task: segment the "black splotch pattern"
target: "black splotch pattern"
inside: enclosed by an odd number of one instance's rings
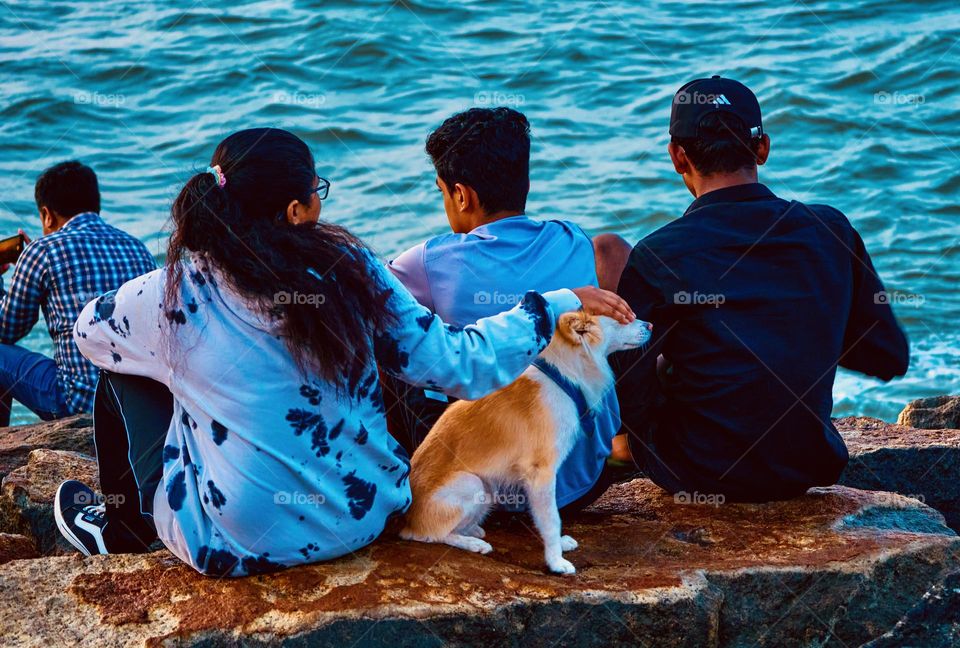
[[[212,480],[208,480],[207,485],[211,504],[219,511],[226,502],[226,499],[221,490],[220,491]]]
[[[410,460],[407,452],[400,444],[394,444],[392,451],[395,456],[404,468],[403,472],[399,475],[395,485],[399,489],[408,478],[410,473]]]
[[[401,349],[398,340],[389,335],[377,335],[374,339],[374,352],[379,364],[387,370],[395,374],[399,373],[409,365],[409,353]]]
[[[416,322],[422,329],[425,332],[429,331],[435,319],[433,313],[428,312],[416,318]]]
[[[228,429],[222,424],[215,420],[211,423],[213,441],[217,445],[222,445],[228,436]]]
[[[186,316],[182,309],[174,309],[166,311],[165,315],[167,319],[173,323],[182,325],[186,323]]]
[[[213,549],[205,545],[200,547],[197,554],[197,565],[203,573],[214,576],[223,577],[230,576],[239,563],[239,558],[229,551],[222,549]]]
[[[180,511],[183,505],[186,495],[186,490],[185,471],[181,470],[176,473],[172,479],[167,485],[167,499],[169,507],[174,511]]]
[[[320,390],[308,384],[304,384],[299,388],[300,395],[307,399],[311,405],[319,405],[322,399]]]
[[[289,409],[286,419],[293,429],[295,436],[300,436],[309,431],[311,442],[311,447],[319,458],[325,456],[331,451],[327,439],[327,429],[323,417],[318,413],[299,408]]]
[[[95,306],[95,312],[96,318],[100,321],[105,321],[112,318],[116,305],[115,295],[117,291],[115,290],[104,294],[97,298]]]
[[[330,429],[328,436],[328,440],[333,440],[337,438],[341,433],[345,424],[345,419],[340,419],[338,423],[334,425],[334,427]]]
[[[180,450],[178,447],[171,445],[165,445],[162,454],[164,463],[175,460],[180,457]]]
[[[361,478],[356,476],[355,470],[343,476],[342,480],[346,488],[345,493],[348,500],[348,506],[351,516],[355,519],[360,520],[369,512],[373,505],[376,493],[376,485]]]
[[[368,431],[361,422],[359,428],[354,440],[359,445],[366,445],[369,435]]]
[[[535,330],[535,343],[537,344],[538,350],[542,351],[548,344],[553,334],[550,317],[546,301],[543,296],[534,291],[528,291],[524,296],[520,303],[521,309],[528,314],[534,324]]]
[[[251,576],[266,574],[284,570],[286,566],[273,561],[269,559],[269,553],[266,552],[256,557],[247,557],[242,560],[242,569],[245,574]]]

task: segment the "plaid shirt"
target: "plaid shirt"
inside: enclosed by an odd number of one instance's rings
[[[97,213],[76,214],[60,230],[36,240],[26,246],[15,267],[9,293],[0,281],[0,344],[14,344],[28,334],[38,320],[38,310],[42,310],[50,334],[55,344],[54,359],[57,365],[57,377],[61,395],[71,413],[91,411],[98,371],[79,351],[73,340],[73,327],[84,305],[104,293],[118,288],[127,281],[155,269],[155,262],[145,245],[132,236],[105,223]]]

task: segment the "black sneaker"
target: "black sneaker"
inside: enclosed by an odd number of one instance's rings
[[[84,484],[73,480],[69,480],[62,483],[57,489],[54,505],[54,513],[57,526],[61,533],[69,542],[86,556],[108,553],[103,540],[102,531],[106,523],[105,506],[97,503],[96,493]]]

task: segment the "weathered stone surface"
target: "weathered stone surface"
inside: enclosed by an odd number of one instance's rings
[[[87,455],[70,451],[39,449],[31,452],[26,465],[12,471],[4,478],[0,487],[0,530],[28,535],[34,538],[41,553],[45,555],[53,553],[72,553],[74,549],[60,536],[55,524],[52,508],[57,487],[65,479],[76,479],[88,484],[94,489],[98,488],[98,474],[96,461]]]
[[[900,412],[897,424],[922,429],[955,429],[960,428],[960,396],[944,396],[924,398],[912,401]]]
[[[878,419],[859,417],[836,419],[835,424],[846,442],[850,452],[850,461],[839,483],[856,488],[894,492],[918,499],[942,512],[949,526],[960,530],[960,453],[960,429],[917,429],[886,423]]]
[[[12,560],[25,559],[31,559],[39,557],[35,543],[32,537],[28,537],[23,535],[6,533],[0,533],[0,564],[6,563]]]
[[[95,452],[93,440],[92,421],[89,415],[79,415],[54,421],[37,423],[32,425],[0,428],[0,478],[15,469],[26,464],[29,453],[36,449],[48,449],[69,450],[84,453],[92,456]]]
[[[944,573],[958,569],[960,542],[935,511],[910,498],[838,487],[814,490],[801,499],[773,504],[705,506],[679,504],[644,479],[617,486],[564,529],[580,541],[580,549],[568,555],[578,568],[577,576],[561,577],[544,573],[540,543],[523,517],[487,527],[495,552],[485,557],[444,546],[402,542],[389,533],[381,541],[340,560],[292,569],[278,574],[234,580],[202,577],[164,551],[142,556],[58,557],[0,565],[0,626],[14,645],[253,645],[428,646],[574,645],[741,646],[858,645],[888,631]]]
[[[955,648],[960,645],[960,573],[955,573],[948,576],[944,582],[933,587],[913,609],[890,631],[879,638],[867,644],[862,648],[902,648],[906,647],[927,648]]]

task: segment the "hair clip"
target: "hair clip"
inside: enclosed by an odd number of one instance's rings
[[[226,179],[225,175],[222,171],[220,165],[214,165],[207,168],[206,172],[214,176],[219,187],[223,188],[226,184]]]

